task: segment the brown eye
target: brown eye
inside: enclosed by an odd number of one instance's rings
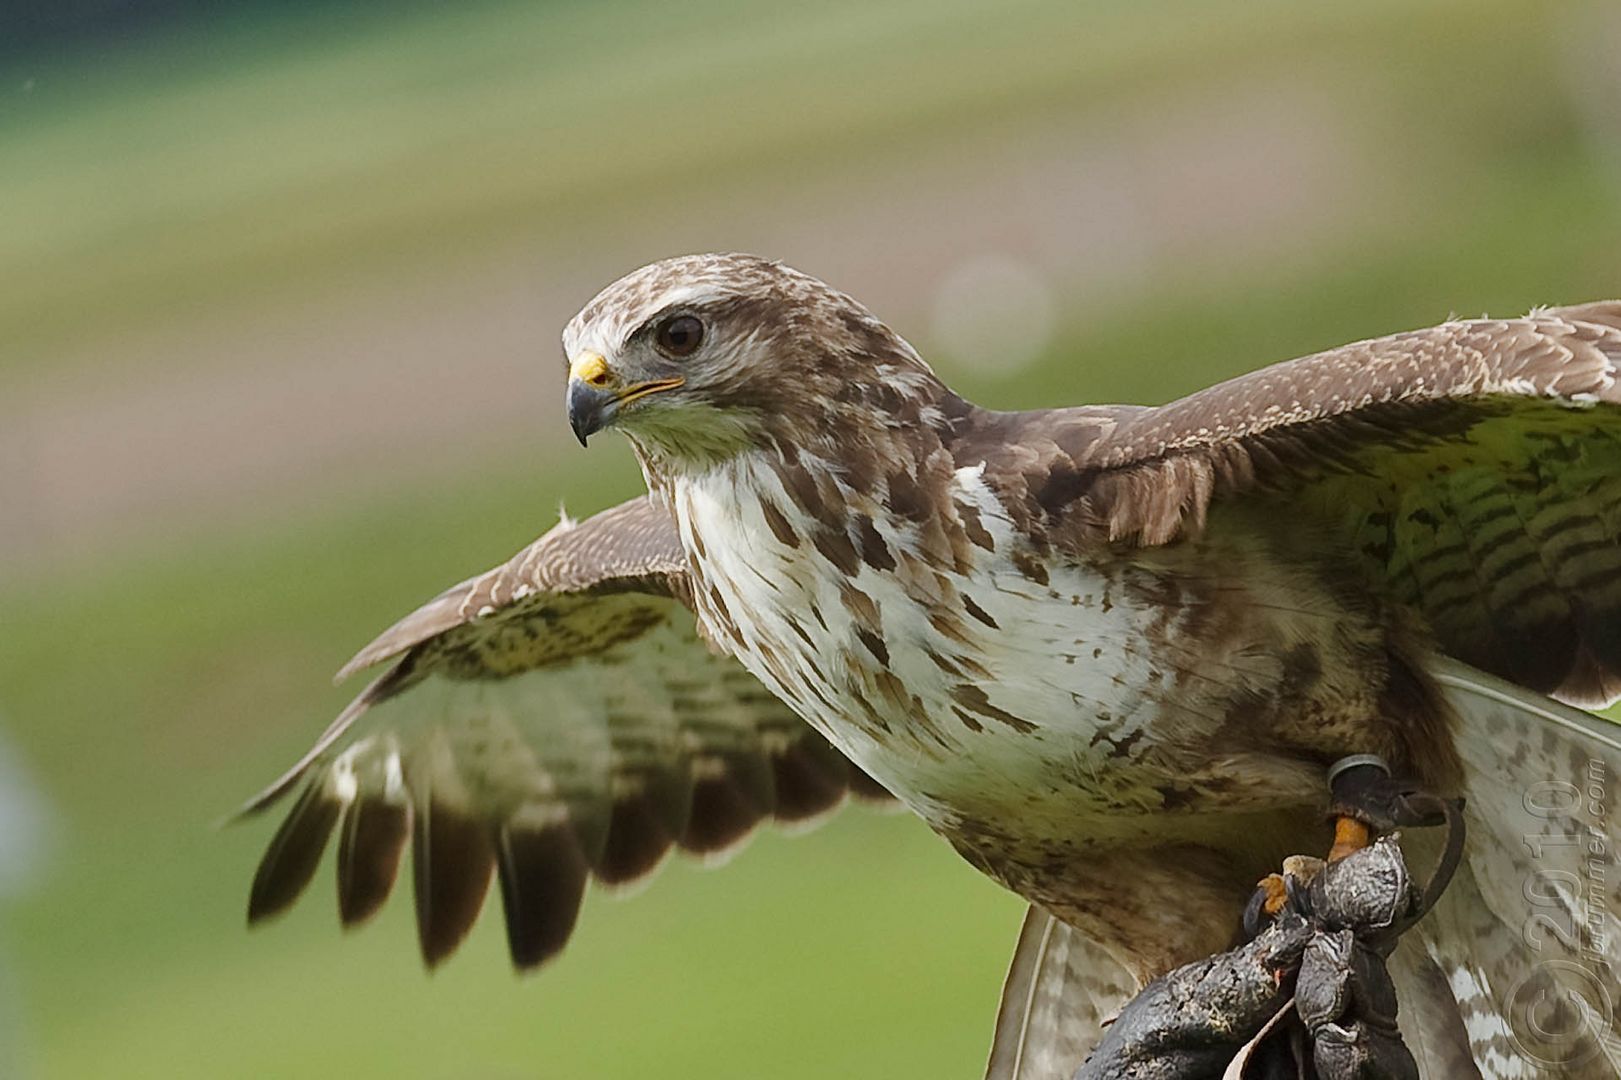
[[[703,338],[703,323],[692,315],[678,315],[663,321],[656,330],[656,344],[660,351],[672,357],[686,357],[696,351]]]

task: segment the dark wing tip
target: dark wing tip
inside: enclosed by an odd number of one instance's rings
[[[659,867],[674,845],[676,837],[670,827],[669,814],[663,813],[653,795],[645,792],[617,800],[613,806],[605,843],[594,870],[596,879],[609,888],[627,886],[649,875]]]
[[[744,786],[730,771],[718,775],[697,780],[693,786],[691,813],[685,830],[676,842],[682,849],[695,855],[711,857],[723,856],[746,840],[768,811],[750,795]]]
[[[852,767],[840,753],[818,735],[811,732],[771,758],[776,799],[774,816],[778,821],[790,823],[812,819],[837,806],[848,792]]]
[[[500,829],[496,852],[509,951],[514,967],[525,972],[535,969],[560,952],[575,928],[590,870],[573,831],[564,823],[534,830],[510,825]]]
[[[251,887],[248,908],[248,923],[253,925],[283,912],[299,897],[314,876],[341,809],[339,802],[320,784],[307,787],[273,838],[259,864]]]
[[[648,878],[675,846],[711,860],[731,853],[770,815],[785,823],[807,820],[839,804],[848,788],[869,801],[892,802],[893,797],[813,733],[772,756],[767,779],[775,794],[760,790],[762,759],[739,755],[710,761],[719,770],[682,790],[690,797],[677,800],[654,781],[634,795],[615,801],[602,850],[589,860],[567,822],[531,829],[511,822],[492,830],[488,821],[439,799],[413,807],[369,792],[345,803],[322,778],[305,785],[260,861],[250,894],[247,919],[252,925],[282,913],[303,893],[314,876],[334,829],[338,830],[337,891],[339,919],[349,929],[378,913],[396,882],[407,838],[411,839],[416,914],[421,955],[430,970],[449,957],[466,937],[483,906],[492,878],[499,880],[510,956],[518,971],[532,971],[560,953],[574,930],[590,877],[611,888]]]
[[[410,811],[408,805],[374,797],[362,797],[352,802],[345,812],[340,833],[337,874],[339,916],[343,927],[350,928],[364,922],[378,911],[392,891],[410,828]]]
[[[413,874],[419,945],[425,964],[431,969],[453,953],[471,929],[482,907],[496,863],[492,844],[485,824],[437,800],[419,806],[413,820]]]

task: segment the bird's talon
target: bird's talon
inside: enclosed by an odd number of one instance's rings
[[[1285,858],[1282,864],[1282,871],[1285,876],[1296,878],[1301,886],[1308,886],[1325,867],[1325,860],[1307,855],[1294,855]]]
[[[1261,908],[1266,916],[1273,917],[1280,913],[1288,903],[1289,883],[1284,874],[1272,873],[1262,880],[1257,886],[1265,898]]]
[[[1283,876],[1288,906],[1306,918],[1310,919],[1312,911],[1312,905],[1310,901],[1309,880],[1304,881],[1295,875],[1286,871]]]
[[[1253,940],[1261,931],[1265,922],[1279,914],[1289,902],[1289,888],[1282,874],[1272,873],[1259,881],[1246,906],[1243,917],[1243,927],[1246,938]]]
[[[1290,908],[1309,920],[1313,917],[1310,886],[1328,864],[1323,859],[1302,855],[1288,856],[1283,863],[1283,873],[1288,891]]]

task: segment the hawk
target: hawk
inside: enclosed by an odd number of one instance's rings
[[[848,295],[774,261],[731,254],[678,257],[642,268],[604,289],[565,328],[568,420],[579,439],[612,427],[632,441],[649,494],[580,522],[565,521],[505,564],[452,588],[388,630],[343,670],[389,665],[248,812],[293,799],[251,886],[250,920],[277,914],[299,895],[335,830],[342,921],[362,921],[386,899],[409,838],[421,952],[431,966],[453,951],[497,882],[514,964],[532,968],[564,947],[589,880],[616,887],[648,876],[672,849],[719,857],[764,821],[808,823],[855,797],[899,800],[981,871],[1029,901],[995,1034],[989,1075],[1030,1080],[1069,1076],[1122,1003],[1155,974],[1231,945],[1244,898],[1287,855],[1324,847],[1323,770],[1345,755],[1373,753],[1435,792],[1467,797],[1470,850],[1453,886],[1392,960],[1407,1039],[1428,1078],[1615,1077],[1621,874],[1616,865],[1621,729],[1583,710],[1621,697],[1621,301],[1536,311],[1523,319],[1451,321],[1270,366],[1167,404],[993,412],[954,394],[910,345]]]

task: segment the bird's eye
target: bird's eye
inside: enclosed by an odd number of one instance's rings
[[[702,340],[704,331],[703,322],[691,315],[678,315],[664,320],[656,329],[655,340],[659,350],[669,356],[679,358],[689,356],[696,351]]]

